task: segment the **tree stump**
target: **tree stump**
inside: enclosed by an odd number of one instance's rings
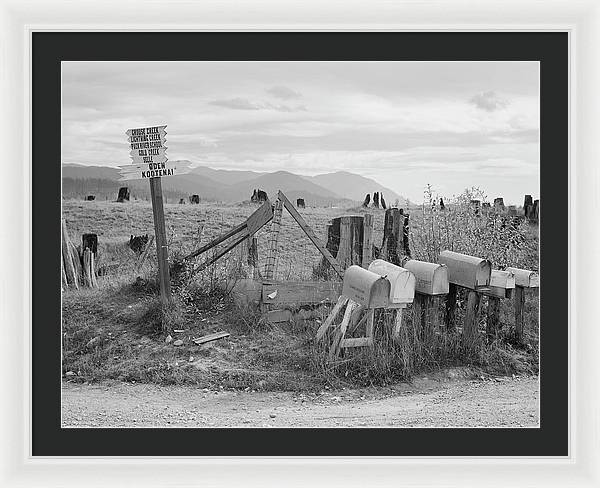
[[[97,255],[98,239],[97,234],[91,233],[87,233],[82,235],[82,250],[84,251],[89,248],[95,256]]]
[[[401,265],[401,250],[403,247],[403,230],[402,232],[404,218],[400,212],[400,209],[394,208],[386,210],[384,222],[384,232],[381,250],[382,255],[384,260],[396,265]]]
[[[122,203],[125,201],[129,201],[130,199],[130,193],[128,187],[121,187],[119,190],[118,195],[117,202]]]

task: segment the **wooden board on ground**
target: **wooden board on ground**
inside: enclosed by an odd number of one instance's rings
[[[336,302],[341,293],[342,285],[340,282],[286,282],[282,283],[272,282],[264,282],[262,290],[262,300],[264,304],[274,305],[291,304],[314,304],[332,302]]]
[[[209,334],[205,336],[198,338],[196,338],[192,340],[195,344],[199,345],[203,344],[224,338],[230,336],[230,333],[226,332],[216,332],[218,333]]]

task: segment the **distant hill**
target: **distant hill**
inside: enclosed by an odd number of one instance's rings
[[[163,191],[169,200],[187,199],[190,194],[198,194],[202,200],[211,201],[236,202],[249,200],[255,188],[266,191],[270,198],[274,199],[278,190],[282,190],[291,201],[302,197],[308,206],[352,205],[363,201],[365,194],[383,190],[386,201],[391,205],[397,197],[404,203],[403,198],[371,179],[347,172],[332,173],[310,177],[300,176],[287,171],[279,171],[268,173],[240,170],[217,170],[200,165],[185,175],[163,178]],[[63,197],[68,198],[83,198],[89,194],[96,195],[97,199],[115,199],[119,186],[128,186],[136,198],[147,199],[149,194],[148,183],[142,180],[119,182],[119,168],[70,164],[63,164]]]
[[[400,195],[376,182],[375,180],[344,171],[322,174],[305,178],[319,185],[330,189],[342,197],[352,200],[363,202],[367,193],[373,194],[375,192],[383,192],[386,203],[391,206],[397,198],[401,204],[405,203],[406,199]]]
[[[244,181],[251,180],[266,173],[240,170],[218,170],[204,166],[199,166],[192,169],[192,173],[207,177],[222,184],[231,185]]]

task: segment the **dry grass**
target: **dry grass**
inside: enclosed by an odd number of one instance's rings
[[[385,314],[380,314],[374,349],[350,350],[336,363],[327,362],[323,351],[313,343],[316,321],[301,321],[275,326],[262,324],[257,311],[236,309],[232,304],[224,277],[244,277],[247,272],[243,257],[237,249],[202,272],[192,276],[182,271],[174,277],[175,306],[163,311],[157,300],[155,253],[153,248],[144,263],[126,246],[130,235],[153,234],[152,210],[148,202],[115,203],[64,201],[63,210],[71,238],[75,243],[84,232],[96,232],[99,237],[98,267],[114,264],[99,280],[100,289],[63,292],[63,371],[74,371],[78,381],[115,380],[243,389],[308,390],[321,388],[325,385],[382,385],[409,378],[419,372],[466,364],[497,374],[536,373],[538,358],[538,293],[529,293],[526,302],[527,348],[518,347],[513,341],[511,300],[502,301],[500,321],[504,326],[499,340],[490,346],[480,342],[475,348],[464,349],[459,332],[440,331],[424,338],[406,310],[401,342],[392,343]],[[427,206],[411,210],[411,245],[414,257],[430,260],[440,248],[449,245],[456,250],[476,254],[513,265],[537,269],[537,228],[523,226],[506,230],[465,212],[464,201],[471,196],[467,194],[443,215]],[[256,209],[255,205],[222,205],[203,203],[199,205],[164,205],[172,261],[240,223]],[[284,210],[277,279],[310,280],[321,257],[291,217]],[[300,211],[319,237],[325,236],[328,220],[342,215],[363,213],[364,209],[309,208]],[[192,338],[221,330],[230,331],[231,337],[201,346],[193,344]],[[374,243],[381,244],[384,210],[369,210],[375,217]],[[267,250],[267,226],[258,233],[259,265],[263,268]],[[167,333],[184,342],[180,347],[164,341]],[[464,312],[464,303],[459,294],[458,322]],[[480,328],[485,331],[485,316],[483,312]]]

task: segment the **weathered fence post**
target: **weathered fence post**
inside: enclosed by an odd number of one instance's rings
[[[465,316],[465,320],[463,328],[463,338],[467,344],[472,345],[477,336],[478,326],[477,318],[481,299],[481,295],[477,292],[469,289],[467,297],[467,306]]]
[[[373,225],[373,214],[365,214],[363,220],[363,231],[362,254],[362,267],[367,269],[371,262],[373,253],[372,249]]]
[[[276,268],[276,262],[278,250],[278,239],[281,226],[281,222],[283,205],[282,201],[278,198],[275,203],[273,218],[269,235],[269,245],[265,269],[265,275],[266,279],[273,279]]]
[[[97,255],[98,239],[97,234],[90,233],[82,234],[82,252],[89,247],[94,255]]]
[[[382,244],[382,251],[383,259],[393,264],[400,265],[401,261],[401,258],[398,252],[398,247],[403,241],[402,224],[404,220],[399,208],[391,208],[386,210],[384,221],[384,232]]]
[[[523,343],[524,323],[524,315],[525,293],[524,287],[520,286],[516,286],[515,289],[514,307],[515,311],[515,330],[516,338],[518,343]]]
[[[486,334],[488,342],[493,342],[496,338],[498,333],[499,325],[500,299],[495,297],[488,297],[487,321],[486,326]]]
[[[256,236],[252,236],[247,240],[248,248],[247,254],[249,269],[249,275],[253,279],[257,279],[259,274],[258,269],[258,241]]]

